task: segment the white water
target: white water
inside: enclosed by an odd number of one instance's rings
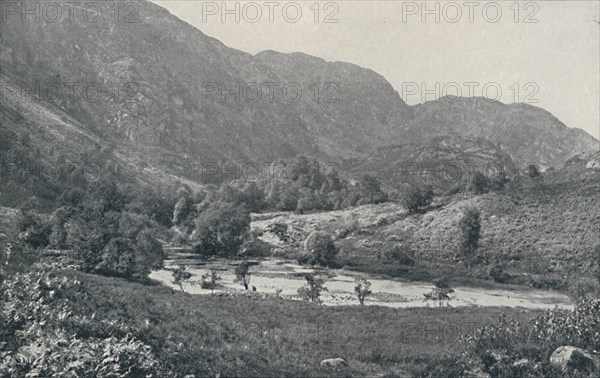
[[[314,269],[283,260],[264,260],[250,267],[250,286],[256,287],[256,292],[274,294],[277,290],[281,290],[281,296],[299,300],[297,290],[306,283],[302,273],[316,272],[325,278],[325,286],[329,291],[321,293],[321,299],[324,305],[359,305],[354,289],[355,284],[354,277],[359,276],[365,277],[372,283],[371,287],[372,295],[367,298],[365,305],[376,305],[399,308],[404,307],[422,307],[438,305],[431,302],[423,302],[423,294],[429,292],[433,287],[431,283],[417,282],[405,282],[398,280],[380,278],[361,273],[330,269]],[[537,309],[548,309],[557,306],[563,308],[573,308],[572,303],[566,295],[555,291],[537,290],[509,290],[463,287],[455,287],[449,305],[453,307],[464,306],[485,306],[518,307]],[[200,288],[201,275],[208,273],[211,268],[215,269],[221,278],[220,287],[214,291],[244,291],[243,285],[234,282],[234,268],[239,262],[235,261],[221,260],[202,262],[198,260],[190,260],[167,261],[167,268],[154,272],[149,276],[167,286],[179,289],[172,282],[172,272],[169,268],[182,262],[192,275],[191,281],[183,288],[186,292],[199,295],[211,294],[211,290]]]

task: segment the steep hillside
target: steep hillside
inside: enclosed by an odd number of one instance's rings
[[[76,83],[82,88],[99,89],[103,95],[93,101],[86,95],[65,96],[53,102],[89,131],[118,145],[122,151],[144,157],[151,165],[163,165],[189,177],[201,170],[202,162],[232,159],[240,161],[261,161],[293,156],[301,153],[324,157],[354,156],[390,139],[398,113],[405,105],[384,78],[368,70],[348,64],[316,63],[324,68],[316,88],[310,88],[311,77],[278,77],[275,60],[262,53],[259,58],[226,46],[173,16],[159,6],[143,1],[138,3],[140,19],[137,23],[114,22],[108,9],[104,9],[102,18],[96,23],[85,22],[79,17],[54,23],[24,23],[12,16],[2,23],[2,74],[8,80],[24,84],[26,89],[40,84],[42,91],[53,83]],[[263,94],[255,102],[257,88],[245,85],[258,82],[258,90]],[[360,81],[370,88],[369,93],[354,85]],[[276,83],[271,99],[267,83]],[[330,82],[335,83],[335,88],[324,87]],[[295,100],[296,90],[300,90],[300,98]],[[300,57],[299,65],[308,68]],[[41,102],[49,99],[42,95]],[[237,93],[224,95],[231,90]]]

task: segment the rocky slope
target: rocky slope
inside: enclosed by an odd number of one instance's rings
[[[373,155],[363,161],[349,167],[352,172],[375,173],[383,183],[398,189],[408,185],[429,185],[441,189],[447,189],[456,185],[469,183],[475,172],[480,172],[489,177],[494,177],[503,172],[510,178],[517,172],[517,168],[509,155],[501,150],[492,143],[482,138],[476,139],[456,136],[446,137],[442,136],[432,138],[424,142],[388,146],[379,148]]]

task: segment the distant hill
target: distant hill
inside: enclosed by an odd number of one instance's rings
[[[534,163],[542,168],[559,167],[568,159],[576,154],[600,151],[600,142],[582,130],[569,128],[546,110],[524,103],[505,104],[485,98],[457,98],[445,97],[434,101],[430,101],[412,107],[413,115],[411,129],[415,130],[416,141],[422,141],[434,136],[454,135],[484,138],[492,142],[511,157],[520,168],[529,163]]]

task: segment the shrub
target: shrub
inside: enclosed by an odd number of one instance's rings
[[[537,179],[541,174],[538,167],[534,164],[529,164],[526,168],[526,175],[532,179]]]
[[[74,376],[87,377],[110,376],[147,376],[151,374],[170,374],[163,370],[151,347],[130,335],[126,326],[116,321],[108,321],[113,331],[109,335],[90,334],[89,327],[81,327],[90,324],[86,318],[76,314],[68,299],[68,293],[82,290],[82,282],[44,271],[47,267],[39,266],[36,271],[16,275],[1,282],[0,291],[3,300],[1,316],[0,340],[5,341],[0,349],[0,376]],[[96,325],[102,322],[97,320],[91,323]]]
[[[433,197],[433,189],[428,186],[426,187],[413,187],[405,194],[404,199],[404,204],[410,214],[413,214],[422,211],[423,209],[431,204]]]
[[[472,191],[476,194],[483,194],[488,192],[491,184],[489,179],[484,175],[481,172],[477,171],[473,176],[470,187]]]
[[[564,374],[549,364],[548,357],[557,347],[567,345],[589,350],[597,350],[600,345],[600,299],[584,299],[577,302],[574,310],[558,309],[549,310],[538,316],[529,323],[524,324],[502,315],[497,322],[485,326],[471,334],[461,338],[466,345],[466,354],[473,358],[478,358],[486,366],[486,370],[494,376],[502,377],[523,376],[563,376]],[[537,364],[526,363],[520,364],[515,362],[524,358]]]
[[[437,301],[440,307],[442,307],[444,301],[450,301],[450,294],[454,292],[450,287],[445,279],[439,279],[434,282],[435,286],[429,293],[424,293],[425,300]]]
[[[407,245],[401,244],[399,245],[395,245],[385,251],[384,255],[388,261],[396,262],[397,263],[403,265],[411,266],[415,264],[414,258],[414,254],[412,250]]]
[[[210,269],[210,272],[206,274],[202,275],[201,287],[204,289],[211,289],[213,292],[217,285],[217,281],[221,280],[221,277],[217,275],[217,273],[215,269]]]
[[[192,275],[191,273],[187,272],[185,266],[181,265],[179,265],[179,267],[174,270],[172,276],[173,274],[173,284],[174,284],[178,285],[181,291],[184,291],[184,287],[187,282],[191,279]]]
[[[245,258],[252,257],[258,257],[269,256],[271,251],[269,244],[263,241],[257,237],[252,235],[246,240],[244,242],[240,248],[239,257]]]
[[[359,277],[355,277],[356,285],[354,289],[354,290],[357,295],[360,304],[363,305],[365,300],[368,296],[372,294],[372,291],[370,290],[371,284],[366,278]]]
[[[304,248],[307,253],[310,257],[309,262],[314,265],[329,266],[333,266],[337,252],[335,245],[331,237],[327,234],[315,231],[310,234],[305,241]]]
[[[326,287],[324,287],[324,279],[317,277],[313,274],[305,274],[306,285],[298,289],[298,294],[303,300],[318,303],[320,303],[320,295],[322,291],[328,291]]]
[[[489,275],[495,282],[500,283],[507,283],[510,281],[511,277],[509,273],[505,272],[502,266],[500,265],[494,265],[494,266],[490,268],[488,273]]]
[[[275,224],[271,225],[270,230],[272,232],[279,237],[279,239],[283,241],[287,241],[288,239],[287,231],[288,229],[288,225],[284,223],[273,223]]]
[[[24,243],[34,248],[43,248],[50,244],[50,236],[52,232],[51,225],[39,216],[30,211],[26,211],[23,216],[18,225],[19,232],[19,239]]]
[[[238,265],[235,269],[235,277],[236,275],[234,282],[238,282],[242,284],[246,290],[248,290],[250,281],[250,275],[249,268],[250,264],[247,262],[242,262],[242,263]]]

